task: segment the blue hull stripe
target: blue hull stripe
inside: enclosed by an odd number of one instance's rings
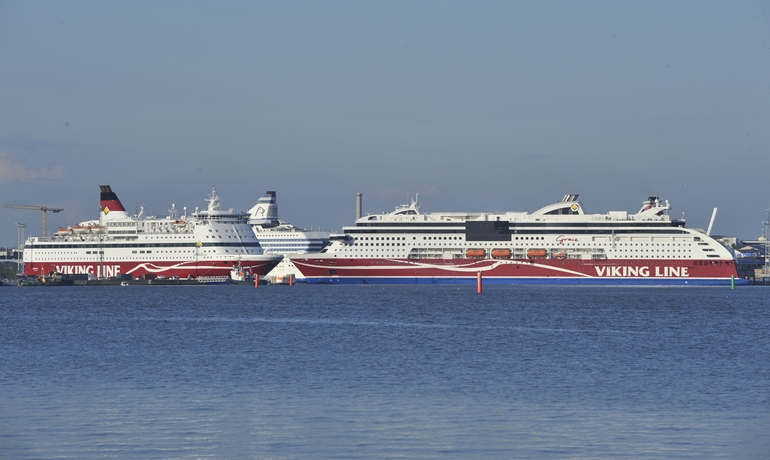
[[[599,277],[550,277],[546,278],[538,277],[489,277],[483,279],[483,284],[508,284],[579,285],[608,285],[643,286],[723,286],[731,284],[731,279],[717,278],[621,278]],[[478,283],[476,278],[399,277],[306,277],[305,281],[310,284],[460,284],[467,285]],[[749,281],[737,278],[734,285],[748,285]]]

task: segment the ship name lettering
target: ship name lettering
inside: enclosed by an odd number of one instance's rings
[[[102,276],[101,270],[102,266],[84,265],[55,265],[55,271],[64,274],[94,274],[97,278],[101,276],[108,277],[118,276],[120,273],[120,265],[103,265],[104,273]]]
[[[661,267],[657,266],[659,267],[655,267],[655,276],[672,277],[685,277],[689,276],[688,267]]]
[[[649,266],[594,266],[598,277],[651,277],[651,271]],[[657,277],[689,277],[689,272],[688,267],[662,266],[656,266],[652,276]]]
[[[563,244],[566,242],[579,242],[578,238],[575,238],[567,237],[563,235],[559,235],[556,239],[556,243],[559,244]]]

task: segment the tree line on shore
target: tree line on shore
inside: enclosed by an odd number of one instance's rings
[[[17,279],[17,262],[0,262],[0,279]]]

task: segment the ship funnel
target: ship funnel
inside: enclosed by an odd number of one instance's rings
[[[361,218],[362,216],[362,193],[357,191],[356,196],[356,220]]]
[[[125,219],[129,217],[125,209],[115,193],[111,189],[110,185],[100,185],[100,219],[104,221],[108,220]]]
[[[249,224],[253,225],[259,225],[265,228],[271,228],[279,225],[276,191],[267,191],[265,195],[260,197],[256,205],[249,210],[250,218]]]

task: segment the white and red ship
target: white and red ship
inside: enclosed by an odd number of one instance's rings
[[[253,276],[264,276],[283,259],[281,255],[265,255],[249,223],[249,214],[241,211],[219,209],[219,199],[214,189],[208,199],[208,209],[178,216],[174,205],[168,217],[144,217],[142,212],[135,216],[129,216],[119,199],[109,186],[101,186],[99,219],[59,229],[53,237],[33,237],[26,240],[23,256],[26,275],[40,275],[55,272],[66,274],[88,274],[96,278],[107,278],[130,274],[136,278],[163,277],[173,278],[227,277],[235,265]]]
[[[260,197],[256,205],[249,210],[250,218],[249,222],[252,226],[255,234],[265,253],[283,255],[284,259],[266,276],[271,280],[294,278],[303,282],[304,278],[301,273],[285,255],[303,253],[318,253],[329,243],[329,232],[321,230],[308,230],[280,220],[278,216],[277,193],[273,191],[267,191],[264,196]]]
[[[286,255],[296,253],[313,253],[321,251],[329,242],[329,232],[318,230],[310,230],[292,225],[278,219],[277,195],[276,191],[267,191],[265,195],[260,197],[256,205],[249,210],[250,218],[249,222],[252,226],[256,236],[265,253]]]
[[[417,202],[397,207],[394,212],[359,217],[354,226],[344,227],[342,233],[330,235],[331,244],[319,253],[290,255],[291,260],[310,283],[476,283],[479,273],[486,283],[532,284],[717,285],[744,282],[739,279],[732,253],[704,231],[684,227],[684,221],[669,217],[669,204],[656,197],[647,198],[639,212],[613,211],[606,214],[586,214],[576,195],[566,195],[560,202],[546,206],[534,212],[478,213],[441,212],[422,213]]]

